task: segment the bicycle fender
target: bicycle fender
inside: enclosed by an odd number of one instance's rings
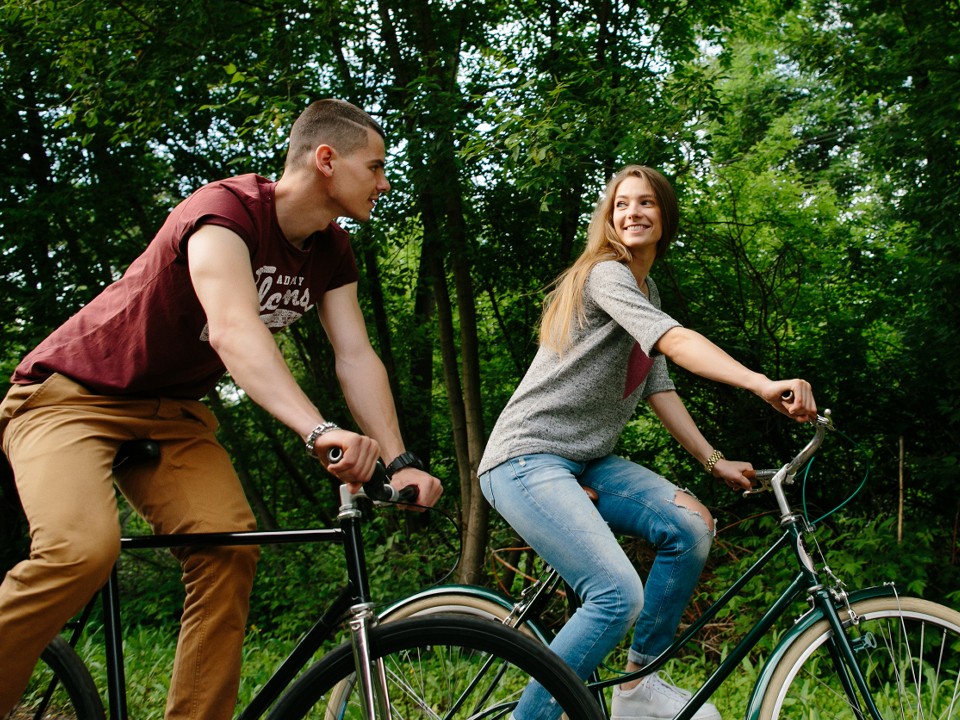
[[[446,585],[431,588],[402,599],[388,606],[379,613],[378,617],[381,622],[389,622],[394,615],[411,605],[421,601],[439,597],[450,596],[454,603],[457,596],[477,598],[499,605],[508,614],[513,610],[515,601],[500,593],[480,586],[468,585]],[[525,627],[539,640],[545,644],[549,644],[549,637],[536,622],[531,620],[526,623]],[[455,611],[454,607],[445,611]]]
[[[758,720],[762,701],[773,674],[779,663],[794,642],[811,626],[823,619],[823,612],[819,609],[815,608],[808,611],[798,618],[794,624],[783,636],[766,662],[754,687],[745,716],[746,720]],[[849,595],[850,604],[860,601],[881,597],[893,596],[897,594],[895,586],[890,584],[881,586],[876,586],[856,591]]]

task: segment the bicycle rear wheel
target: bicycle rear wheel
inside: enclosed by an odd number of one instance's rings
[[[44,650],[31,677],[26,691],[10,716],[11,720],[43,719],[48,720],[104,720],[105,712],[96,687],[85,665],[75,651],[63,638],[57,637]]]
[[[859,664],[881,716],[886,720],[934,720],[960,717],[960,614],[944,606],[914,598],[887,597],[853,603],[853,610],[860,620],[850,631]],[[760,717],[764,719],[814,720],[858,717],[841,685],[830,655],[830,641],[833,634],[824,619],[812,626],[801,635],[782,659],[772,677],[762,701]]]
[[[392,714],[395,720],[411,718],[507,718],[531,677],[544,686],[571,720],[602,720],[600,708],[583,683],[566,664],[542,644],[496,622],[459,615],[436,615],[388,622],[373,629],[369,635],[373,657],[384,661]],[[324,718],[328,720],[352,720],[362,718],[351,646],[340,646],[315,664],[288,690],[269,715],[272,720],[299,720],[303,718]]]

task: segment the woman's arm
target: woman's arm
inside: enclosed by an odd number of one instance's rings
[[[737,361],[701,334],[683,327],[673,327],[664,334],[655,345],[656,349],[677,365],[702,377],[748,390],[759,396],[774,408],[800,422],[805,422],[816,418],[816,405],[810,384],[802,379],[773,381],[760,373],[754,372]]]
[[[646,399],[648,403],[674,439],[704,466],[714,452],[714,448],[704,437],[678,394],[672,390],[653,394]],[[752,483],[744,476],[744,472],[753,470],[752,465],[747,462],[719,459],[710,470],[712,475],[722,480],[732,489],[749,489]]]

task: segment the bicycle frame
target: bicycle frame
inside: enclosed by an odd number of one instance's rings
[[[338,528],[325,529],[185,534],[125,537],[120,541],[123,550],[201,546],[258,545],[314,542],[335,543],[343,545],[348,581],[331,605],[301,638],[291,652],[280,664],[263,687],[238,716],[238,720],[256,720],[266,712],[346,617],[357,662],[358,679],[364,689],[367,717],[390,718],[382,666],[370,660],[368,630],[376,621],[367,575],[359,511],[355,496],[342,486]],[[119,581],[116,564],[110,578],[100,593],[103,609],[109,715],[112,720],[128,720],[120,610]],[[96,601],[96,596],[74,624],[70,645],[76,644]]]
[[[881,720],[860,669],[854,659],[854,651],[838,612],[857,600],[896,595],[893,585],[865,589],[849,595],[838,587],[827,587],[806,547],[805,538],[815,530],[802,516],[792,512],[782,486],[792,483],[796,474],[816,451],[831,425],[828,409],[817,421],[815,436],[793,460],[776,471],[757,471],[763,488],[773,490],[781,513],[781,524],[785,533],[690,626],[648,666],[635,672],[588,683],[603,706],[603,689],[658,671],[682,649],[740,593],[744,586],[752,580],[782,551],[791,547],[801,569],[797,575],[695,693],[674,720],[689,720],[731,674],[748,654],[801,596],[806,595],[812,607],[799,618],[779,642],[763,668],[748,705],[747,720],[755,720],[759,716],[761,700],[777,664],[801,633],[816,622],[825,619],[832,627],[831,653],[835,667],[853,707],[861,707],[856,692],[864,698],[866,709],[861,708],[861,716]],[[554,569],[549,569],[515,601],[496,592],[463,585],[435,588],[406,599],[388,608],[380,617],[384,618],[406,606],[431,596],[457,594],[479,597],[499,604],[510,612],[505,624],[530,628],[540,639],[546,636],[535,620],[542,600],[560,579]]]

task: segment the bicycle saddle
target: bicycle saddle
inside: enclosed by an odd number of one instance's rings
[[[113,462],[113,468],[115,469],[128,462],[134,462],[152,460],[159,458],[160,454],[160,446],[156,441],[148,439],[135,439],[123,442],[118,449]]]

